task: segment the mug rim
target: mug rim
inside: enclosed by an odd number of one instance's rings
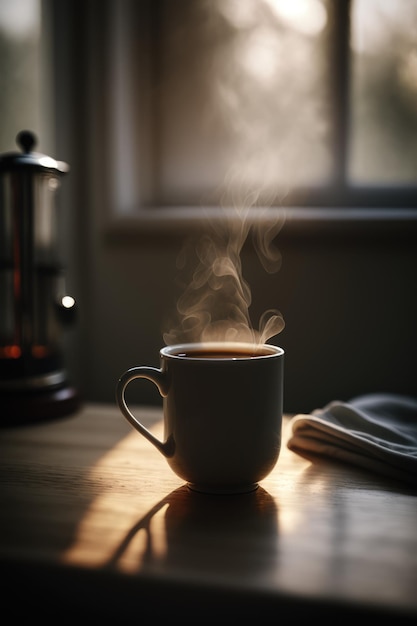
[[[167,345],[160,349],[160,356],[175,359],[187,361],[191,360],[198,361],[207,361],[208,359],[203,356],[191,356],[185,353],[200,352],[206,350],[221,351],[225,352],[242,351],[253,352],[259,349],[260,353],[240,356],[235,354],[227,356],[210,357],[209,361],[223,361],[236,360],[241,361],[259,359],[266,359],[284,355],[284,349],[273,344],[236,341],[200,341],[196,342],[192,342]]]

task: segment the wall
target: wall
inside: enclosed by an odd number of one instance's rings
[[[262,312],[270,308],[278,308],[284,315],[286,328],[270,341],[285,348],[285,411],[290,412],[308,412],[334,399],[347,400],[357,394],[386,391],[416,395],[417,349],[417,296],[416,291],[417,257],[415,220],[387,222],[377,220],[363,223],[337,222],[325,229],[322,222],[284,226],[276,241],[282,255],[282,268],[275,274],[265,274],[250,243],[243,250],[243,273],[252,290],[251,316],[255,326]],[[176,260],[183,243],[182,235],[173,233],[161,236],[128,232],[108,235],[97,226],[86,240],[91,250],[88,269],[84,266],[78,278],[80,314],[76,330],[72,331],[68,358],[71,365],[71,373],[86,400],[114,402],[114,388],[119,375],[129,367],[142,364],[158,366],[158,350],[164,344],[162,335],[169,315],[172,311],[181,292],[176,282],[178,275]],[[138,381],[130,392],[132,401],[159,405],[161,401],[155,386],[146,381]]]

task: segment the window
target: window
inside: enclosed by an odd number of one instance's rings
[[[113,27],[111,81],[114,160],[114,205],[120,213],[135,213],[139,206],[210,206],[242,204],[321,206],[415,206],[417,174],[417,110],[415,106],[417,86],[417,1],[411,0],[186,0],[149,2],[113,2],[109,7]]]

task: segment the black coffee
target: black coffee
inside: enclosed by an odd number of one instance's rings
[[[176,356],[185,358],[208,359],[231,359],[236,358],[245,359],[269,355],[273,353],[263,348],[256,348],[255,346],[253,350],[242,349],[242,350],[233,349],[227,350],[211,349],[207,348],[207,349],[192,350],[176,353]]]

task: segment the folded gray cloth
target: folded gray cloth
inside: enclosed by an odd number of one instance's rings
[[[288,448],[305,457],[311,453],[324,456],[366,468],[383,475],[398,479],[417,486],[417,398],[389,393],[376,393],[359,396],[346,403],[337,401],[331,402],[322,409],[318,409],[309,414],[297,414],[290,421],[290,437],[287,443]]]

